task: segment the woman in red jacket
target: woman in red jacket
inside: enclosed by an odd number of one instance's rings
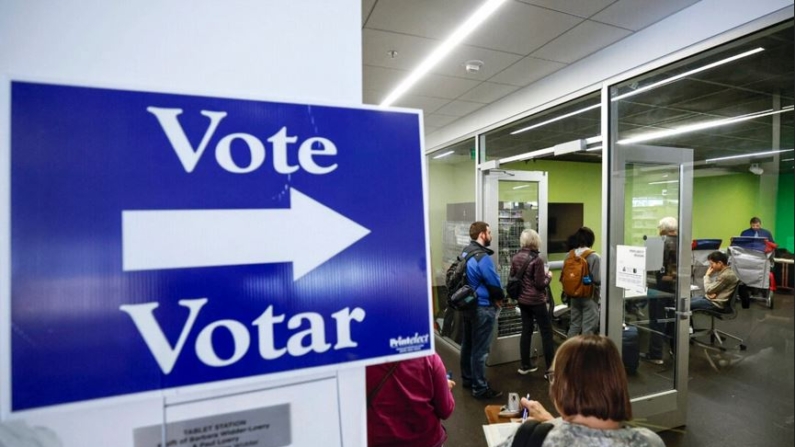
[[[366,367],[366,377],[368,401],[368,410],[367,419],[369,447],[405,446],[428,447],[441,447],[447,439],[447,435],[440,421],[452,415],[455,405],[451,390],[456,383],[448,379],[445,367],[440,357],[435,353],[430,356],[370,366]]]

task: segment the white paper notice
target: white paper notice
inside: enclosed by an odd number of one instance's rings
[[[616,286],[636,293],[645,294],[646,288],[646,247],[628,246],[619,245],[617,248],[617,265]]]

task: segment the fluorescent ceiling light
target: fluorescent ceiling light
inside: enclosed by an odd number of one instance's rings
[[[471,16],[460,26],[438,47],[385,98],[379,106],[386,107],[392,104],[447,55],[498,8],[507,0],[488,0]]]
[[[758,46],[758,48],[712,63],[701,67],[663,80],[635,90],[618,96],[611,99],[611,101],[615,101],[629,97],[661,86],[670,83],[674,82],[680,79],[733,61],[764,51],[764,48]]]
[[[678,180],[669,180],[667,181],[663,181],[649,182],[648,185],[661,184],[677,183],[680,181]]]
[[[788,106],[778,110],[769,110],[743,115],[736,117],[710,121],[684,126],[677,128],[654,132],[618,141],[617,144],[628,144],[642,142],[655,139],[663,138],[675,135],[697,131],[720,126],[732,124],[766,116],[789,112],[793,110],[793,106]]]
[[[509,134],[513,135],[518,134],[529,130],[543,126],[547,124],[567,118],[590,110],[597,108],[601,106],[601,104],[596,104],[567,114],[539,123],[514,131]]]
[[[601,151],[603,148],[604,147],[600,145],[595,147],[586,149],[586,152],[597,151]]]
[[[514,187],[513,188],[514,190],[526,188],[530,186],[531,185],[522,185]]]
[[[454,150],[450,150],[450,151],[431,157],[434,159],[439,159],[450,155],[454,153],[455,152]]]
[[[788,158],[790,159],[785,159],[781,160],[782,162],[795,161],[795,158]]]
[[[747,154],[743,154],[723,157],[709,159],[705,160],[705,163],[709,163],[714,162],[727,160],[745,158],[749,158],[773,155],[773,154],[793,151],[794,149],[783,149],[779,150],[776,150],[759,152]]]

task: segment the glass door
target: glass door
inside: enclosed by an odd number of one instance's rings
[[[491,170],[484,176],[483,213],[485,222],[489,223],[492,229],[492,248],[497,256],[495,260],[503,286],[507,283],[510,267],[510,258],[520,249],[519,236],[524,229],[532,229],[537,231],[542,238],[541,256],[547,258],[547,177],[544,172],[534,171],[519,171]]]
[[[689,320],[692,196],[692,149],[616,144],[610,170],[608,232],[609,259],[608,298],[602,312],[606,313],[607,335],[623,348],[625,362],[640,353],[640,362],[636,373],[628,375],[635,419],[646,423],[656,430],[684,425],[686,418],[688,356],[689,352]],[[645,265],[638,266],[637,272],[627,269],[630,258],[624,254],[639,248],[645,249]],[[627,288],[627,283],[633,281],[635,285]]]
[[[495,253],[495,261],[503,288],[507,283],[509,275],[511,258],[520,248],[519,238],[523,230],[528,229],[536,230],[542,238],[541,254],[546,260],[547,248],[547,173],[534,171],[514,171],[491,169],[483,175],[483,220],[491,225],[493,239],[491,246]],[[499,315],[487,364],[489,366],[505,363],[519,361],[519,342],[521,335],[521,317],[514,303],[506,302]]]

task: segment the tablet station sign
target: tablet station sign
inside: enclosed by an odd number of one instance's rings
[[[119,395],[352,362],[375,363],[378,358],[431,349],[420,118],[415,112],[294,104],[16,82],[11,83],[11,398],[13,411]]]

